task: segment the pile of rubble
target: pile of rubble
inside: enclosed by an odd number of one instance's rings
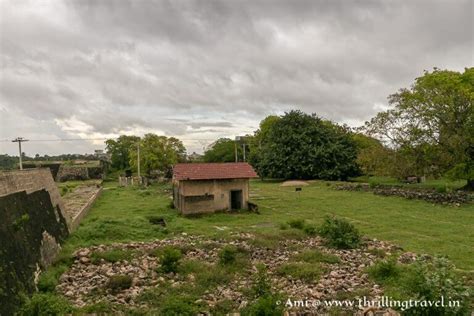
[[[433,189],[411,188],[398,186],[380,185],[372,186],[363,183],[361,184],[344,184],[335,186],[336,190],[357,191],[373,192],[374,194],[386,196],[397,196],[409,199],[420,199],[432,203],[457,206],[472,201],[472,196],[468,193],[463,191],[439,192]]]
[[[192,275],[184,276],[177,274],[165,274],[157,272],[160,265],[159,258],[151,254],[164,246],[173,245],[186,249],[183,259],[197,260],[213,265],[217,264],[219,251],[226,245],[232,245],[246,250],[251,264],[235,276],[229,284],[221,285],[205,293],[199,301],[206,304],[211,308],[223,300],[230,300],[239,304],[239,308],[246,306],[250,300],[245,294],[252,286],[256,265],[262,263],[267,267],[268,275],[274,291],[282,293],[289,298],[296,300],[329,301],[342,294],[351,299],[359,298],[350,296],[363,290],[368,299],[377,299],[383,295],[383,290],[368,279],[366,268],[378,260],[380,253],[390,255],[400,249],[387,243],[375,240],[366,240],[362,248],[350,250],[338,250],[325,248],[319,236],[302,240],[285,240],[280,242],[276,249],[257,247],[252,244],[253,235],[247,234],[238,234],[233,241],[210,240],[195,236],[182,236],[172,239],[122,244],[103,245],[80,249],[75,252],[75,259],[71,268],[61,276],[57,290],[78,307],[102,301],[131,306],[147,307],[136,298],[147,289],[168,285],[175,287],[187,282],[193,282]],[[278,268],[300,252],[307,250],[317,250],[338,257],[338,263],[322,264],[325,268],[321,277],[313,282],[308,282],[283,276],[277,273]],[[114,249],[129,250],[135,254],[132,259],[113,262],[108,262],[103,259],[98,260],[93,258],[92,253],[107,251]],[[113,275],[129,275],[133,281],[131,287],[115,293],[106,289],[107,282]],[[322,304],[315,309],[311,312],[320,312],[328,309]]]

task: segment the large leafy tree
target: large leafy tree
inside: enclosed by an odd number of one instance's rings
[[[186,159],[186,150],[182,142],[178,139],[173,137],[160,136],[150,133],[145,135],[139,142],[140,150],[140,167],[143,172],[150,175],[152,171],[159,171],[168,176],[170,173],[174,164],[185,161]],[[138,150],[137,146],[133,146],[130,152],[130,166],[136,171],[138,167]]]
[[[346,178],[357,173],[356,157],[357,153],[355,144],[350,135],[348,129],[323,120],[314,115],[309,115],[299,111],[291,111],[277,119],[273,119],[259,142],[259,152],[257,156],[255,166],[261,176],[277,178],[298,179],[320,178],[333,180]],[[259,130],[255,135],[261,135],[263,131]]]
[[[235,149],[236,143],[232,140],[228,138],[220,138],[208,147],[204,154],[203,160],[206,162],[235,162]],[[237,147],[237,152],[239,158],[242,154],[242,150],[239,144]]]
[[[389,97],[389,102],[392,108],[384,112],[379,113],[370,122],[366,122],[365,127],[366,133],[379,138],[397,150],[399,161],[410,164],[409,169],[405,168],[405,173],[411,173],[436,176],[448,173],[458,178],[463,178],[467,180],[470,187],[474,189],[473,162],[474,112],[473,108],[474,94],[474,68],[467,68],[463,73],[445,70],[435,69],[430,72],[425,72],[423,76],[417,78],[410,88],[401,89]]]
[[[383,145],[379,140],[359,133],[354,133],[352,136],[357,148],[357,162],[363,174],[374,176],[386,176],[392,173],[394,155],[392,150]]]
[[[138,136],[122,135],[116,139],[110,139],[106,140],[106,148],[107,152],[111,155],[111,165],[114,169],[121,170],[130,168],[130,152],[137,144],[140,139]]]
[[[266,143],[269,139],[268,135],[269,135],[270,131],[275,123],[280,120],[280,116],[270,115],[265,118],[261,121],[259,125],[259,129],[254,133],[253,137],[249,137],[249,149],[250,147],[249,162],[258,170],[262,169],[259,166],[262,161],[262,155],[263,151],[262,148],[264,148]]]

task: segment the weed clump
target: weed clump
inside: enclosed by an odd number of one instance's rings
[[[114,263],[120,261],[126,260],[130,260],[131,259],[133,255],[131,251],[119,249],[110,249],[112,250],[102,251],[97,251],[92,253],[90,257],[91,258],[91,262],[95,264],[99,263],[102,259],[109,262]]]
[[[368,273],[370,277],[377,281],[381,283],[389,279],[393,279],[398,277],[400,273],[400,269],[397,265],[395,259],[391,259],[387,260],[383,260],[378,262],[374,265],[368,268]]]
[[[271,294],[271,286],[270,281],[267,274],[267,270],[265,266],[262,264],[256,266],[257,270],[254,281],[254,284],[252,288],[253,295],[256,297],[259,297]]]
[[[257,273],[254,280],[254,284],[252,288],[252,293],[255,299],[256,300],[247,306],[241,311],[241,315],[245,316],[246,315],[250,316],[257,315],[283,315],[283,304],[278,304],[279,301],[281,301],[280,295],[274,294],[271,290],[271,285],[267,273],[266,267],[263,265],[257,265]]]
[[[61,297],[51,293],[35,293],[23,306],[19,312],[19,315],[60,315],[69,314],[75,311],[73,307],[68,301]]]
[[[304,232],[308,235],[313,236],[317,235],[317,227],[313,225],[305,225],[303,229]]]
[[[297,229],[303,229],[305,225],[305,220],[303,219],[296,219],[288,221],[288,225],[292,228]]]
[[[352,249],[358,247],[360,243],[361,236],[357,229],[351,223],[344,219],[335,217],[326,217],[322,225],[319,230],[320,235],[325,238],[328,245],[335,248],[342,249]]]
[[[317,262],[332,264],[341,262],[340,261],[340,259],[336,256],[331,254],[327,254],[322,252],[318,250],[306,250],[294,256],[293,259],[297,261],[301,261],[309,263],[319,263]]]
[[[181,258],[182,258],[182,253],[180,249],[170,246],[163,248],[163,251],[160,256],[161,267],[161,271],[165,273],[177,273]]]
[[[459,302],[458,306],[427,306],[429,307],[414,306],[404,311],[404,315],[464,315],[469,313],[469,300],[470,294],[468,288],[463,285],[461,280],[454,272],[454,267],[446,258],[436,257],[432,260],[427,259],[415,262],[412,268],[402,282],[404,289],[403,291],[406,298],[410,298],[421,299],[429,301],[436,301],[443,297],[450,300]]]
[[[321,275],[322,271],[321,267],[317,264],[313,263],[299,262],[293,263],[287,263],[282,265],[277,269],[277,273],[282,276],[289,277],[307,282],[312,282],[318,280]]]
[[[280,223],[279,225],[279,229],[282,230],[287,230],[289,227],[290,226],[286,223]]]
[[[237,250],[235,247],[230,246],[226,246],[219,252],[218,257],[219,255],[219,264],[223,265],[227,265],[235,263],[237,256],[238,251]]]
[[[402,301],[414,300],[435,302],[443,299],[451,301],[451,306],[445,303],[445,306],[425,305],[416,305],[405,307],[400,306],[397,308],[403,311],[403,315],[467,315],[469,308],[469,300],[470,294],[468,288],[463,285],[461,280],[454,271],[454,267],[446,258],[436,257],[433,259],[421,259],[410,265],[397,265],[394,259],[381,261],[368,269],[369,276],[377,282],[383,285],[389,295],[395,299]]]
[[[115,276],[111,276],[106,286],[109,289],[114,293],[117,293],[125,289],[127,289],[131,287],[132,283],[132,278],[128,275],[113,275]]]

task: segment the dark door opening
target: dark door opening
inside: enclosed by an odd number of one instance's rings
[[[231,209],[233,210],[237,210],[242,208],[242,190],[233,190],[232,189],[230,198],[231,202]]]

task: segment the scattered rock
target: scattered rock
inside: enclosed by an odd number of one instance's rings
[[[324,300],[332,300],[338,292],[351,292],[360,289],[368,289],[368,296],[374,298],[383,294],[383,290],[369,280],[365,269],[379,259],[374,252],[389,253],[397,251],[397,247],[382,241],[366,239],[362,248],[350,250],[339,250],[325,248],[322,238],[316,237],[299,240],[283,240],[275,250],[253,246],[251,240],[255,237],[248,233],[236,235],[233,241],[207,240],[201,237],[184,235],[171,239],[123,244],[102,245],[78,250],[75,254],[77,259],[70,269],[61,276],[57,290],[65,295],[75,306],[82,306],[93,303],[99,300],[128,305],[139,305],[136,299],[143,291],[169,282],[172,287],[179,287],[185,282],[195,282],[195,275],[169,274],[165,275],[155,272],[160,265],[158,258],[148,255],[165,246],[185,246],[189,250],[184,253],[184,260],[197,260],[217,265],[219,249],[229,244],[247,250],[252,264],[248,270],[236,276],[230,283],[208,291],[196,301],[200,304],[205,303],[210,309],[221,300],[230,300],[238,303],[241,309],[248,304],[245,290],[251,288],[257,263],[266,264],[274,291],[284,292],[293,299]],[[278,275],[276,271],[283,264],[287,263],[301,249],[314,249],[339,257],[339,263],[321,264],[326,272],[316,282],[305,282]],[[134,258],[113,263],[102,261],[91,263],[90,254],[96,251],[107,251],[112,249],[121,249],[136,250]],[[110,278],[118,275],[129,275],[133,280],[130,287],[116,292],[109,291],[98,299],[93,290],[106,288]],[[321,306],[316,312],[325,312],[325,307]]]

